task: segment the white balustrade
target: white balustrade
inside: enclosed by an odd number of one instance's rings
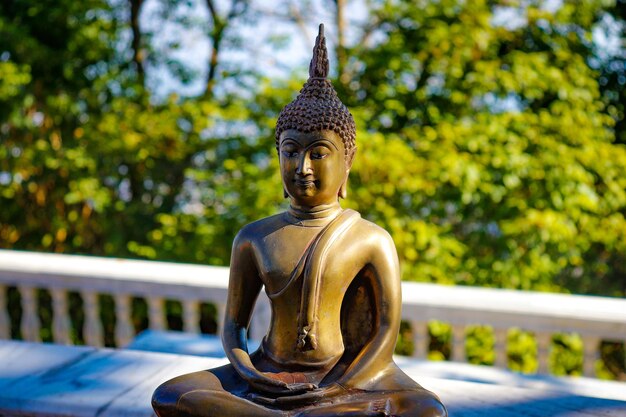
[[[216,308],[216,312],[217,334],[221,335],[223,331],[224,320],[226,311],[226,303],[222,302],[219,302],[215,304]]]
[[[451,353],[453,361],[462,362],[466,362],[465,337],[465,327],[461,325],[452,325],[452,351]]]
[[[271,309],[269,299],[263,290],[256,301],[256,302],[250,326],[249,334],[251,339],[257,341],[261,341],[269,329],[269,325],[271,314]],[[223,322],[218,322],[220,328],[223,324]],[[223,316],[221,316],[221,320],[223,320]]]
[[[621,342],[626,341],[626,300],[614,298],[533,292],[470,287],[453,287],[430,284],[403,282],[403,319],[408,320],[430,321],[435,320],[450,323],[456,331],[457,338],[453,336],[452,356],[454,360],[463,360],[462,347],[454,342],[460,338],[461,327],[480,323],[494,327],[495,337],[496,365],[506,367],[508,359],[506,349],[507,330],[516,327],[536,333],[537,341],[539,372],[547,372],[552,336],[557,333],[577,333],[581,335],[585,349],[584,374],[590,377],[595,374],[595,361],[599,356],[599,341],[606,340]],[[416,350],[414,355],[421,356],[420,352]]]
[[[200,328],[199,324],[200,318],[199,302],[196,300],[183,300],[182,307],[183,305],[183,329],[185,332],[198,333],[200,332]]]
[[[116,319],[115,332],[115,339],[117,347],[124,347],[131,341],[134,335],[134,330],[131,321],[131,299],[130,295],[118,294],[115,297],[115,315]]]
[[[36,342],[40,341],[39,330],[40,332],[40,322],[37,311],[36,289],[31,286],[18,286],[21,297],[22,316],[21,325],[21,329],[22,337],[27,341]]]
[[[428,323],[424,321],[419,321],[415,320],[410,322],[413,339],[414,351],[413,356],[424,359],[427,358],[428,354],[429,343],[430,339],[429,338]]]
[[[494,331],[494,340],[495,362],[495,366],[503,368],[506,368],[508,364],[507,343],[508,333],[506,329],[496,328]]]
[[[71,291],[80,292],[85,316],[83,335],[87,345],[102,346],[104,338],[98,300],[100,294],[112,295],[115,303],[115,338],[118,346],[123,346],[135,336],[131,318],[131,301],[134,296],[147,299],[149,326],[154,329],[166,328],[164,298],[180,301],[183,307],[183,329],[189,332],[199,332],[199,303],[213,303],[217,309],[218,333],[222,329],[228,283],[228,268],[195,265],[0,250],[0,338],[7,338],[11,334],[9,317],[7,313],[6,286],[16,286],[21,296],[22,315],[20,325],[23,339],[38,342],[40,326],[37,310],[37,289],[47,289],[52,295],[54,340],[59,343],[69,343],[69,320],[67,314],[67,294]],[[622,299],[467,287],[455,287],[418,283],[402,282],[403,304],[402,318],[411,324],[416,357],[427,357],[429,340],[428,323],[435,319],[452,325],[452,360],[466,361],[465,328],[478,324],[494,327],[496,366],[506,367],[507,361],[506,345],[508,328],[518,327],[534,333],[537,338],[539,371],[547,371],[551,337],[558,332],[581,334],[584,347],[584,374],[594,376],[600,341],[607,340],[622,342],[626,341],[626,300]],[[249,332],[251,338],[259,340],[266,334],[271,313],[267,297],[262,293],[257,301]]]
[[[552,337],[551,333],[542,332],[538,332],[535,336],[537,345],[537,353],[538,373],[548,373],[549,369],[549,360]]]
[[[70,336],[70,324],[67,297],[67,292],[63,289],[55,288],[50,290],[52,298],[53,316],[52,331],[53,329],[53,339],[55,343],[68,345],[71,343]]]
[[[10,339],[10,321],[8,313],[7,293],[7,289],[4,285],[0,285],[0,339]]]
[[[166,327],[165,322],[165,318],[164,299],[161,297],[151,297],[147,299],[148,309],[149,328],[153,330],[164,330]]]
[[[99,314],[99,307],[98,296],[94,291],[85,290],[81,292],[81,297],[83,301],[83,308],[85,316],[85,319],[83,327],[83,336],[86,343],[88,345],[99,347],[103,346],[103,329]]]
[[[595,377],[596,372],[595,371],[596,360],[599,359],[599,352],[601,339],[597,337],[583,337],[584,358],[583,367],[583,372],[585,376],[590,377]]]

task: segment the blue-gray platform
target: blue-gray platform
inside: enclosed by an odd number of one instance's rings
[[[153,391],[160,383],[174,376],[223,364],[226,359],[127,349],[103,349],[10,341],[0,341],[0,416],[25,416],[128,417],[151,416],[150,398]],[[541,416],[574,417],[599,416],[611,417],[626,416],[626,384],[585,378],[560,378],[545,376],[526,376],[494,368],[447,362],[429,362],[398,356],[397,361],[402,368],[425,387],[437,393],[448,408],[451,417],[490,416]]]

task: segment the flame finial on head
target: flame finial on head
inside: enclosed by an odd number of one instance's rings
[[[313,55],[309,67],[309,78],[294,101],[285,106],[278,117],[275,134],[277,150],[279,146],[280,134],[286,130],[293,129],[302,132],[309,132],[325,130],[332,130],[341,137],[345,148],[345,159],[347,167],[351,167],[352,162],[356,149],[356,128],[354,120],[348,109],[339,99],[328,77],[329,69],[329,62],[324,33],[324,25],[320,23],[319,32],[313,50]]]
[[[327,78],[328,76],[329,68],[328,51],[327,51],[324,33],[324,25],[320,23],[318,36],[316,38],[313,54],[309,68],[309,77],[314,78]]]

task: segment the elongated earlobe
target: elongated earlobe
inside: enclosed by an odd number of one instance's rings
[[[339,190],[338,196],[343,199],[347,198],[347,178],[346,181],[344,181]]]

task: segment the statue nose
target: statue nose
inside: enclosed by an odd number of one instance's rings
[[[301,175],[305,175],[311,173],[312,171],[311,164],[311,160],[308,154],[304,153],[301,157],[297,167],[296,168],[296,173]]]

